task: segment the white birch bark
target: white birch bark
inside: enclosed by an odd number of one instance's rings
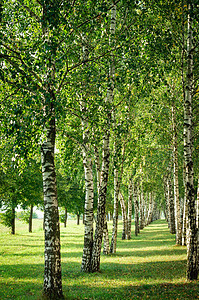
[[[198,234],[196,226],[196,211],[195,206],[194,183],[193,158],[192,159],[193,145],[193,132],[192,109],[192,97],[193,75],[193,38],[192,29],[193,21],[192,23],[193,13],[193,5],[191,1],[188,1],[188,19],[187,26],[188,30],[187,45],[187,61],[186,84],[185,90],[184,109],[184,154],[186,175],[185,178],[185,182],[187,190],[188,219],[188,223],[187,258],[187,280],[196,280],[198,276],[198,256],[197,252]]]
[[[175,111],[175,107],[173,104],[172,109],[172,117],[173,137],[173,163],[174,173],[173,171],[174,177],[174,195],[175,211],[175,215],[176,235],[176,245],[181,245],[182,243],[182,228],[181,224],[180,207],[179,189],[178,172],[178,158],[177,139],[176,119]]]
[[[167,198],[168,204],[168,211],[169,213],[168,218],[169,216],[170,232],[171,234],[175,234],[176,233],[175,224],[175,211],[174,207],[173,190],[170,176],[169,172],[170,170],[169,168],[167,179],[167,194],[168,200]]]
[[[104,219],[105,217],[104,222],[104,228],[103,235],[104,241],[103,254],[108,255],[110,251],[109,242],[109,238],[108,227],[106,215],[105,213]]]
[[[185,246],[187,245],[187,234],[188,218],[188,214],[187,199],[186,201],[187,197],[185,195],[184,199],[184,203],[183,216],[183,220],[182,235],[182,245]]]
[[[98,199],[99,199],[100,188],[101,184],[101,175],[100,160],[99,153],[97,148],[94,144],[95,159],[96,171],[97,177],[97,181]],[[106,215],[105,213],[104,220],[104,226],[103,235],[104,243],[103,254],[108,255],[110,251],[109,242],[109,238],[108,227]]]
[[[132,202],[133,190],[133,186],[132,179],[131,177],[129,181],[128,192],[128,216],[127,220],[128,218],[127,229],[127,239],[130,240],[131,238],[131,228],[132,212]]]
[[[80,103],[81,115],[82,130],[83,136],[83,147],[82,149],[83,159],[85,183],[85,191],[86,191],[85,195],[84,218],[84,243],[83,254],[82,258],[81,271],[86,272],[91,272],[91,263],[93,244],[93,201],[94,201],[93,182],[92,161],[91,154],[90,135],[89,125],[87,121],[87,106],[85,100],[84,90],[85,86],[85,82],[82,82],[83,87],[82,90],[82,94]],[[87,42],[86,37],[82,36],[83,45],[82,49],[83,55],[83,60],[86,61],[89,55],[89,51],[87,46]]]
[[[118,223],[118,206],[119,188],[118,171],[118,169],[116,168],[114,168],[114,204],[113,221],[112,238],[111,240],[110,253],[116,253],[117,233]]]
[[[142,181],[140,185],[139,197],[139,201],[140,205],[139,204],[140,214],[140,229],[141,231],[144,227],[144,203],[143,194]]]
[[[149,207],[148,212],[147,225],[149,225],[152,221],[152,213],[153,209],[152,202],[152,192],[149,192]]]
[[[110,129],[106,129],[103,142],[103,148],[102,163],[101,182],[99,194],[98,199],[97,218],[96,223],[95,237],[94,238],[92,255],[91,264],[91,270],[92,272],[96,272],[100,270],[100,263],[101,247],[104,228],[104,220],[105,212],[106,196],[108,179],[109,167],[109,156],[110,154],[109,149],[109,145]]]
[[[122,240],[128,239],[127,238],[127,212],[125,203],[124,198],[122,193],[120,191],[119,196],[119,198],[121,206],[122,213],[123,227],[122,236]]]
[[[52,118],[46,126],[46,138],[42,145],[41,150],[41,157],[42,169],[43,181],[44,203],[44,218],[45,240],[45,257],[44,280],[44,293],[47,298],[51,299],[58,298],[62,298],[63,294],[62,293],[61,268],[60,247],[60,230],[59,217],[57,197],[56,178],[54,160],[55,136],[55,118],[53,117],[54,111],[52,111]]]
[[[137,236],[139,232],[139,211],[138,196],[138,192],[137,194],[138,186],[137,188],[136,183],[133,183],[133,192],[134,208],[134,214],[135,230],[135,235]]]
[[[196,209],[196,225],[199,230],[199,176],[198,174],[198,179],[197,194]]]

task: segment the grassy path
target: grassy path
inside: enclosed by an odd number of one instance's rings
[[[87,274],[80,273],[81,260],[83,245],[83,225],[78,226],[71,220],[66,229],[61,226],[62,258],[63,290],[68,299],[163,299],[199,299],[199,282],[190,283],[186,283],[185,279],[186,263],[186,247],[175,247],[175,237],[168,232],[167,224],[162,220],[153,223],[144,229],[138,237],[134,237],[129,241],[121,241],[121,222],[119,226],[118,249],[115,255],[106,256],[102,255],[101,260],[101,273]],[[28,233],[27,226],[17,220],[17,236],[11,236],[6,228],[0,225],[0,299],[14,299],[23,300],[40,299],[43,281],[43,241],[42,220],[34,220],[33,229],[33,234]]]

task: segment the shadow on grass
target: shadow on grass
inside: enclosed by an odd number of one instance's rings
[[[101,287],[101,288],[82,285],[80,286],[68,286],[65,291],[66,299],[77,299],[81,300],[86,299],[99,299],[108,300],[112,299],[117,300],[128,299],[151,299],[156,300],[163,299],[161,300],[170,299],[175,299],[183,300],[190,299],[195,300],[193,299],[198,299],[199,286],[193,283],[179,284],[166,283],[164,284],[160,284],[154,285],[150,284],[144,285],[128,285],[124,287],[115,288],[111,287]]]
[[[102,272],[99,273],[87,274],[80,272],[80,264],[72,262],[62,264],[63,284],[63,288],[66,299],[154,299],[198,299],[199,291],[199,282],[193,283],[175,284],[167,282],[185,276],[186,261],[163,261],[165,262],[142,263],[132,264],[102,263]],[[43,264],[33,265],[34,264],[22,265],[16,265],[2,266],[0,269],[1,280],[0,278],[0,299],[18,299],[23,300],[28,299],[40,299],[43,281]],[[151,284],[152,279],[153,281],[160,280],[164,283]],[[148,280],[149,284],[143,283],[143,280]]]

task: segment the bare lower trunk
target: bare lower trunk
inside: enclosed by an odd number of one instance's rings
[[[80,225],[80,215],[81,214],[77,213],[77,225]]]
[[[198,175],[198,180],[197,195],[196,210],[196,225],[199,230],[199,177]]]
[[[108,181],[109,165],[109,136],[110,132],[108,129],[104,137],[103,154],[102,163],[101,182],[99,194],[98,199],[97,218],[96,223],[95,237],[94,238],[92,255],[91,264],[91,270],[92,272],[96,272],[100,270],[100,263],[101,247],[104,228],[105,209],[106,201],[107,185]]]
[[[108,255],[110,251],[109,244],[109,239],[108,226],[106,216],[105,214],[104,218],[105,216],[104,225],[104,229],[103,233],[104,241],[103,254]]]
[[[64,210],[65,212],[64,222],[64,226],[66,229],[67,219],[67,208],[66,206]]]
[[[118,220],[118,204],[119,188],[118,175],[118,171],[116,167],[114,170],[114,204],[113,221],[112,238],[111,240],[110,253],[116,253],[117,234]]]
[[[132,211],[132,193],[133,195],[132,186],[132,180],[131,178],[129,182],[128,193],[128,216],[127,231],[127,239],[130,240],[131,238],[131,227]]]
[[[168,172],[167,182],[167,186],[168,208],[169,216],[170,232],[171,234],[175,234],[176,233],[175,226],[175,211],[174,206],[173,191],[171,181],[170,175]],[[169,170],[170,172],[170,169]]]
[[[140,202],[139,200],[140,206],[139,204],[140,216],[140,229],[141,231],[144,227],[144,204],[143,193],[142,182],[140,185],[140,191],[139,196]]]
[[[134,207],[134,213],[135,229],[135,235],[137,236],[139,232],[139,206],[137,197],[138,197],[137,191],[137,187],[135,182],[133,185],[133,191]]]
[[[175,215],[176,235],[176,245],[182,245],[182,230],[180,212],[180,204],[179,191],[178,172],[178,158],[177,139],[177,135],[176,120],[175,111],[175,107],[173,104],[172,109],[172,113],[173,133],[173,154],[174,178],[174,195],[175,211]]]
[[[152,193],[151,191],[149,194],[149,208],[148,213],[147,224],[149,225],[152,221],[153,208]]]
[[[123,227],[122,236],[122,240],[128,239],[127,238],[127,215],[126,206],[124,200],[124,198],[121,192],[120,191],[119,196],[120,201],[122,212]]]
[[[89,142],[90,136],[89,128],[88,124],[86,120],[87,111],[87,107],[85,102],[81,100],[82,123],[83,140],[84,144],[83,151],[82,150],[83,156],[84,173],[85,179],[85,188],[86,192],[85,194],[84,217],[84,243],[83,254],[82,258],[81,271],[86,272],[91,272],[91,262],[93,246],[93,204],[94,198],[93,185],[93,176],[91,152],[91,146]],[[88,51],[87,51],[86,46],[83,50],[84,55],[86,60],[88,56]]]
[[[33,209],[33,205],[31,205],[30,210],[29,223],[29,231],[31,234],[32,230],[32,223]]]
[[[187,204],[186,197],[185,195],[184,203],[183,216],[183,220],[182,235],[182,245],[185,246],[187,245],[187,230],[188,222],[187,224],[188,218],[187,219],[188,213],[188,209]]]
[[[11,225],[11,234],[13,234],[14,236],[15,232],[15,208],[12,208],[12,212]]]
[[[42,172],[43,176],[44,207],[44,215],[45,237],[45,258],[44,281],[44,294],[47,299],[59,299],[63,297],[62,289],[61,270],[60,243],[60,230],[59,217],[57,197],[56,178],[54,160],[55,136],[55,119],[56,118],[52,117],[46,129],[46,139],[43,143],[41,149]]]
[[[192,156],[193,148],[193,131],[192,108],[192,102],[193,70],[193,48],[192,19],[194,16],[193,11],[193,7],[192,3],[188,3],[188,20],[187,24],[188,28],[187,47],[187,64],[186,81],[184,111],[184,154],[186,175],[185,178],[185,183],[187,190],[188,219],[188,228],[187,251],[187,280],[197,280],[198,276],[198,253],[197,255],[198,247],[197,245],[198,241],[198,231],[196,227],[196,213],[195,204],[194,183],[194,179],[193,160]]]

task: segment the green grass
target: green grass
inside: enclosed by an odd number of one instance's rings
[[[101,273],[85,274],[80,272],[83,243],[83,225],[77,226],[74,221],[69,221],[67,228],[61,227],[63,289],[66,299],[177,299],[199,299],[199,282],[187,283],[185,279],[186,269],[186,248],[182,246],[175,247],[175,237],[168,232],[167,224],[162,220],[153,223],[144,229],[137,238],[132,233],[132,240],[128,241],[122,241],[121,236],[122,224],[119,222],[119,233],[116,254],[107,256],[101,255]],[[41,299],[43,281],[44,257],[43,259],[44,245],[44,240],[41,220],[34,220],[33,227],[33,233],[28,233],[28,226],[17,220],[16,228],[17,235],[13,236],[10,235],[8,229],[0,225],[0,299],[15,299],[22,300]],[[111,222],[108,227],[111,229]]]

